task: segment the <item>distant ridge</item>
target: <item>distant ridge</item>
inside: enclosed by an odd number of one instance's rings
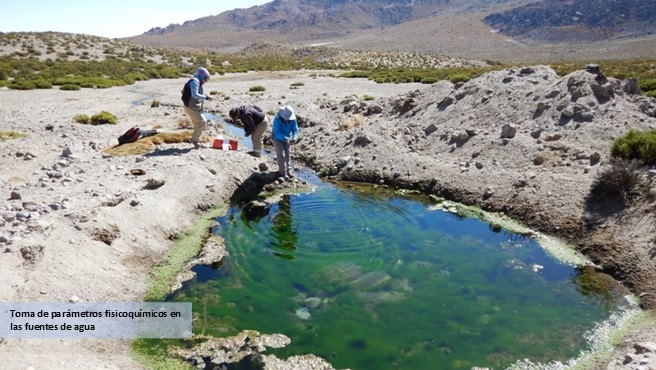
[[[634,57],[639,58],[653,57],[656,44],[656,7],[653,0],[480,0],[276,0],[266,4],[245,9],[238,9],[178,24],[152,28],[142,35],[126,39],[132,42],[155,47],[181,47],[215,49],[224,52],[237,52],[254,43],[279,43],[297,45],[328,45],[340,48],[363,50],[421,52],[473,59],[488,59],[506,61],[518,59],[538,60],[572,58],[578,59]]]
[[[542,40],[554,42],[573,41],[598,41],[611,38],[626,37],[637,37],[656,34],[656,2],[652,0],[616,1],[602,0],[556,1],[552,0],[538,2],[513,9],[504,13],[490,14],[484,18],[485,23],[502,33],[509,36]]]

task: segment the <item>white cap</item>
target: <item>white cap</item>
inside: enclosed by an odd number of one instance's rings
[[[292,107],[288,105],[279,108],[278,112],[278,116],[286,120],[295,120],[296,118],[294,111]]]

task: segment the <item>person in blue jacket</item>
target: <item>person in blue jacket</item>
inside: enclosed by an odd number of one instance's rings
[[[299,130],[294,111],[291,106],[287,105],[279,108],[274,118],[272,136],[274,147],[276,152],[278,169],[279,174],[286,179],[293,177],[292,170],[290,166],[290,146],[298,141]]]
[[[200,138],[204,129],[207,127],[207,123],[206,119],[203,115],[203,104],[205,100],[212,100],[213,98],[208,94],[204,94],[203,86],[210,78],[210,72],[205,68],[199,67],[197,71],[185,85],[182,91],[182,99],[184,106],[185,113],[190,117],[194,127],[191,139],[191,142],[197,150],[198,149],[204,147],[200,142]]]

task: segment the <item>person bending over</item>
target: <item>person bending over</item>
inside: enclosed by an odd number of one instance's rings
[[[230,109],[229,114],[230,118],[234,121],[240,120],[242,123],[246,137],[251,137],[253,149],[249,154],[255,157],[261,157],[261,153],[263,148],[263,137],[269,125],[269,120],[265,112],[260,108],[254,105],[245,105]]]

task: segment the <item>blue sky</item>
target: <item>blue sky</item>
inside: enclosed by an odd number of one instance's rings
[[[133,36],[141,34],[153,27],[164,27],[172,23],[181,23],[207,16],[220,14],[224,11],[264,4],[274,0],[220,0],[198,1],[170,0],[9,0],[0,5],[0,32],[38,32],[49,31],[79,33],[114,38]]]

